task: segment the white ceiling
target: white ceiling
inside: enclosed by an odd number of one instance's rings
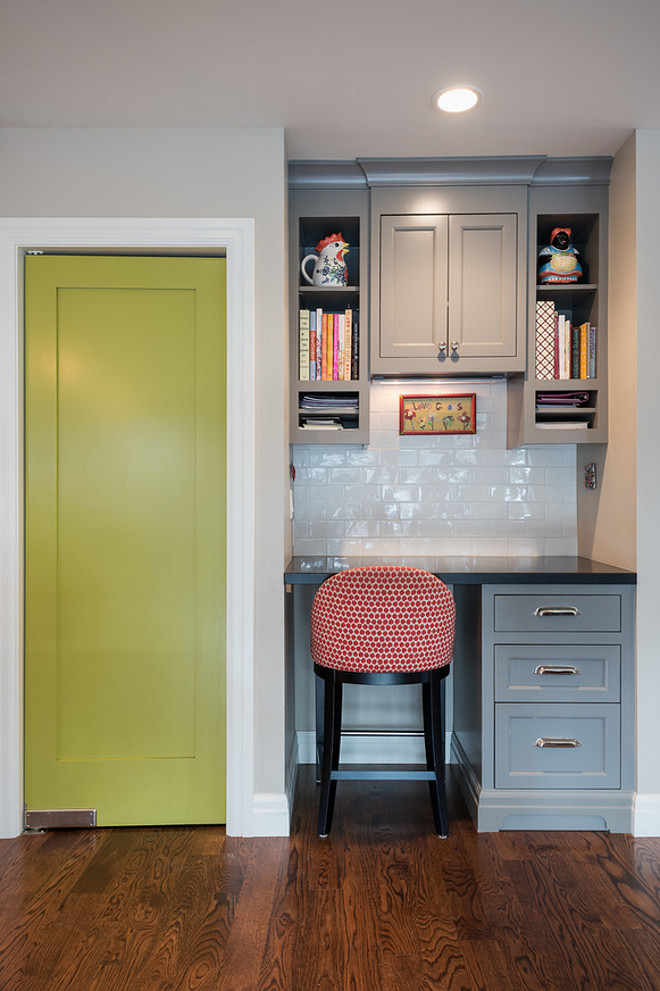
[[[284,127],[289,157],[297,159],[538,154],[554,156],[613,155],[634,128],[660,127],[660,0],[276,0],[0,0],[0,125],[38,127]],[[443,117],[430,107],[433,92],[455,82],[470,82],[484,91],[483,105],[464,117]]]

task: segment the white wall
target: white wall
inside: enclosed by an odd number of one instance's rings
[[[660,540],[658,513],[660,485],[660,449],[658,381],[660,362],[656,252],[657,233],[660,228],[660,130],[637,130],[615,156],[610,192],[610,295],[609,330],[610,406],[609,443],[605,456],[601,490],[589,508],[586,497],[580,497],[580,512],[591,516],[580,528],[581,551],[605,562],[637,570],[636,744],[637,776],[634,828],[636,835],[660,835],[660,768],[657,739],[657,701],[660,696],[660,625],[658,621]]]
[[[10,217],[253,217],[256,222],[256,367],[255,393],[235,415],[255,416],[257,435],[256,484],[255,720],[255,790],[266,795],[283,795],[285,785],[282,569],[286,552],[283,520],[288,520],[284,472],[289,459],[286,440],[284,335],[285,299],[285,219],[286,159],[281,129],[229,130],[194,129],[32,129],[0,128],[0,215]]]
[[[609,195],[609,239],[608,382],[609,416],[607,445],[589,445],[580,449],[577,471],[578,511],[578,546],[580,555],[632,570],[636,569],[636,546],[637,386],[636,382],[637,354],[637,257],[636,240],[637,220],[635,171],[636,167],[636,137],[633,133],[617,154],[612,168]],[[583,483],[583,466],[592,460],[598,464],[599,483],[595,491],[586,490]]]
[[[575,445],[541,445],[506,450],[506,381],[478,379],[441,384],[371,384],[370,443],[366,448],[347,445],[295,445],[292,453],[297,476],[294,485],[294,552],[298,555],[423,555],[571,555],[576,553]],[[463,391],[477,393],[477,434],[402,438],[399,434],[399,395],[404,394],[449,394]]]
[[[647,822],[654,835],[660,835],[660,762],[658,758],[658,701],[660,697],[660,624],[658,620],[660,597],[660,525],[658,515],[660,500],[660,447],[658,381],[660,354],[657,261],[657,242],[660,225],[660,130],[639,130],[636,135],[637,253],[637,540],[638,599],[637,620],[637,697],[638,795],[644,818],[640,815],[640,829]]]

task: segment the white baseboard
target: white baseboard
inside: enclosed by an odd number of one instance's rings
[[[422,732],[406,732],[389,733],[357,734],[343,733],[339,760],[345,764],[357,763],[400,764],[425,764],[425,750]],[[299,731],[297,735],[298,741],[298,759],[300,764],[314,764],[316,760],[315,752],[316,740],[314,731]],[[446,733],[445,759],[448,763],[451,733]]]
[[[252,806],[248,821],[244,825],[243,835],[251,837],[273,837],[288,836],[290,832],[290,805],[285,793],[255,793],[253,797]]]
[[[633,836],[638,837],[660,837],[660,794],[636,794],[633,805]]]

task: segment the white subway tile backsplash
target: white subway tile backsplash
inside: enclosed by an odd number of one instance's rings
[[[397,483],[400,481],[401,474],[399,468],[392,465],[391,466],[373,467],[366,468],[362,470],[363,477],[365,482],[383,485]],[[410,473],[406,473],[406,479],[411,482],[417,480],[410,477]]]
[[[423,484],[419,486],[420,494],[420,501],[425,503],[440,504],[443,502],[454,498],[454,486],[450,483],[435,483],[433,484]]]
[[[384,485],[382,488],[382,496],[386,501],[403,502],[420,501],[420,486],[412,484],[399,484],[397,485]]]
[[[323,519],[325,520],[314,520],[309,522],[309,537],[315,539],[342,538],[344,530],[344,525],[343,521]]]
[[[318,466],[331,467],[340,466],[346,463],[346,452],[338,447],[329,448],[318,445],[309,449],[309,457],[308,464],[311,466]]]
[[[344,532],[346,536],[352,538],[375,537],[379,536],[378,525],[374,520],[361,520],[347,521],[344,525]]]
[[[508,504],[492,501],[475,501],[472,506],[472,517],[476,520],[501,520],[509,518]]]
[[[403,437],[399,435],[399,395],[414,394],[416,388],[378,382],[371,387],[371,441],[368,447],[307,445],[294,445],[294,554],[301,555],[389,557],[436,555],[568,555],[576,553],[575,445],[544,445],[506,450],[506,382],[489,380],[473,382],[464,388],[477,393],[477,435]],[[423,392],[443,394],[460,391],[455,383],[423,387]]]
[[[422,502],[414,503],[414,502],[398,504],[400,512],[399,514],[401,519],[421,520],[427,520],[434,519],[436,515],[436,503],[430,502]]]
[[[328,480],[332,483],[345,483],[360,484],[364,478],[363,469],[357,466],[348,466],[344,467],[337,467],[328,469]]]
[[[350,503],[345,502],[341,504],[334,504],[327,507],[327,514],[328,518],[340,520],[350,520],[361,519],[363,516],[362,504],[358,502]]]
[[[452,449],[435,449],[430,446],[419,451],[418,458],[419,465],[424,466],[424,465],[433,466],[453,464],[455,460],[455,451]],[[432,442],[438,439],[428,438],[428,441]]]
[[[519,503],[509,503],[508,508],[508,514],[510,519],[522,519],[526,520],[537,519],[545,519],[544,506],[538,503],[521,502]]]

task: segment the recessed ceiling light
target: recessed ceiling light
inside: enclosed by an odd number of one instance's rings
[[[475,87],[462,85],[449,87],[443,89],[434,95],[433,100],[433,105],[438,109],[450,113],[459,113],[467,111],[474,108],[480,101],[482,97],[481,91]]]

